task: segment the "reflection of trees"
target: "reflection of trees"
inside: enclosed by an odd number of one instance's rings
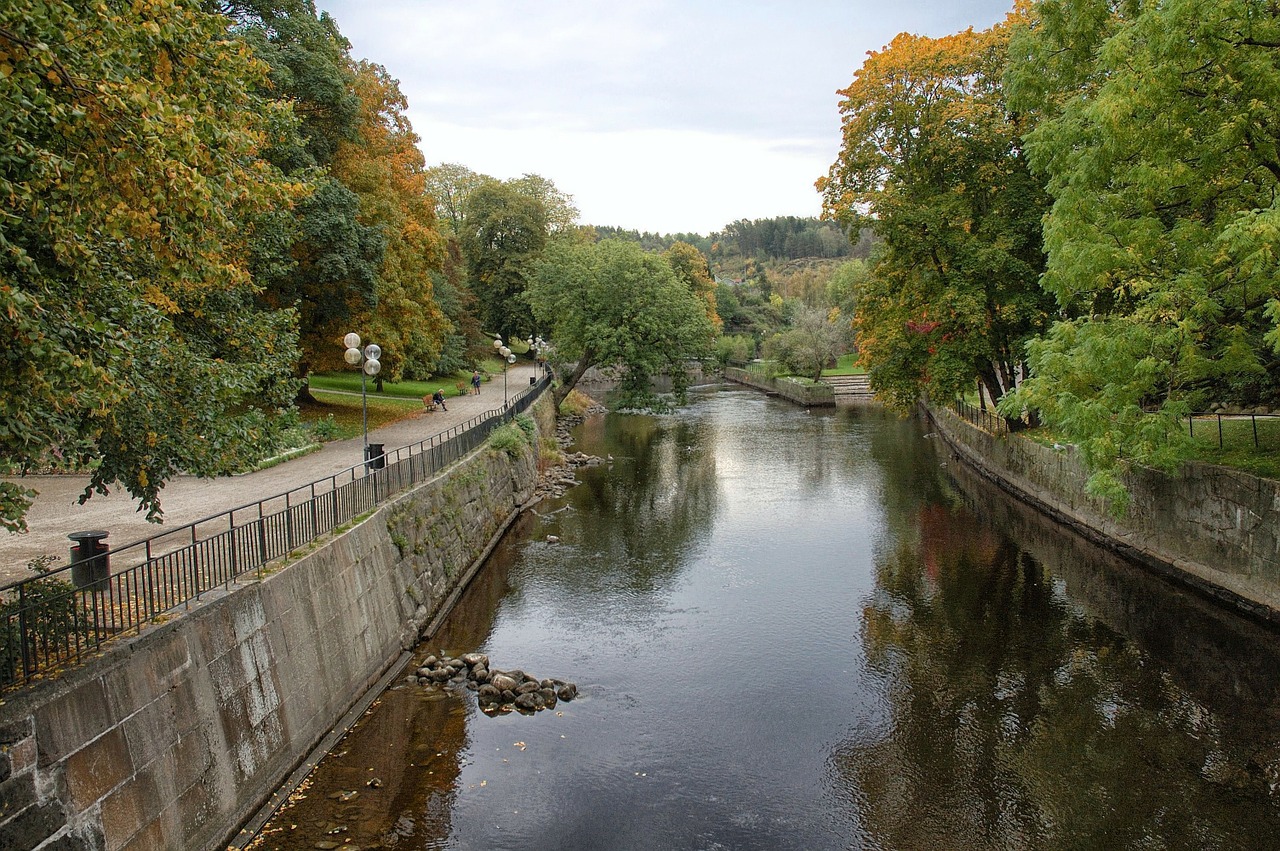
[[[576,551],[573,558],[557,558],[556,580],[574,584],[582,580],[581,571],[590,571],[599,583],[606,574],[610,581],[624,587],[651,589],[664,584],[694,554],[714,518],[718,498],[713,425],[705,421],[616,414],[587,423],[589,428],[604,428],[580,444],[584,451],[617,459],[609,468],[579,470],[580,484],[564,497],[573,509],[559,514],[546,531],[559,536]]]
[[[950,512],[934,505],[917,510],[918,545],[905,543],[879,557],[876,594],[864,611],[864,640],[869,666],[887,681],[888,715],[884,736],[850,741],[833,755],[836,784],[858,791],[872,841],[884,848],[1256,848],[1280,833],[1280,819],[1250,744],[1224,736],[1223,723],[1130,642],[1067,604],[1037,561],[966,512]]]

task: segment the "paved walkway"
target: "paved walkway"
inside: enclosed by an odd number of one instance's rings
[[[212,479],[181,475],[169,481],[160,494],[164,520],[160,525],[149,523],[123,488],[113,488],[109,496],[95,495],[83,506],[77,502],[89,479],[83,475],[30,476],[12,480],[39,492],[27,516],[27,533],[0,532],[0,586],[31,575],[26,562],[47,553],[61,557],[55,566],[67,565],[72,544],[67,533],[85,530],[108,530],[107,543],[114,549],[165,531],[338,474],[362,462],[363,438],[326,443],[321,450],[265,470],[237,476]],[[423,412],[369,433],[369,442],[384,444],[386,451],[415,444],[503,405],[503,378],[499,376],[481,386],[481,394],[446,398],[447,412]],[[521,362],[510,369],[506,379],[509,397],[527,389],[535,367]]]

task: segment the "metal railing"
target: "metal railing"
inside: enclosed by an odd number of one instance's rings
[[[1009,434],[1009,429],[1007,421],[999,415],[972,405],[961,399],[955,399],[952,404],[953,411],[959,416],[974,425],[993,434]]]
[[[481,445],[495,428],[528,409],[550,383],[546,375],[505,404],[418,443],[402,447],[328,477],[253,503],[228,510],[107,552],[93,541],[80,541],[70,565],[0,587],[0,688],[27,682],[96,650],[105,642],[177,609],[187,610],[195,600],[252,572],[260,579],[264,566],[337,529],[389,499],[424,481]]]
[[[1280,420],[1280,415],[1247,413],[1233,414],[1214,412],[1196,412],[1186,416],[1189,436],[1195,439],[1203,439],[1206,429],[1210,431],[1211,439],[1215,430],[1218,449],[1251,444],[1255,448],[1262,448],[1264,444],[1273,449],[1280,444],[1280,428],[1276,428]],[[1265,427],[1260,438],[1259,427],[1260,419]]]

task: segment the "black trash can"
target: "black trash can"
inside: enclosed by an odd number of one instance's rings
[[[369,443],[366,448],[366,465],[367,469],[372,470],[383,469],[385,465],[384,443]]]
[[[76,588],[86,590],[105,591],[110,574],[109,547],[105,542],[109,532],[101,530],[89,530],[69,534],[68,537],[78,545],[70,549],[71,574],[72,582]]]
[[[536,376],[530,376],[529,381],[530,386],[532,386],[536,385],[537,380]]]

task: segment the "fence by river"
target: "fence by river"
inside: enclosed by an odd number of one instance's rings
[[[0,688],[24,683],[82,658],[116,636],[135,630],[160,617],[186,608],[214,589],[225,587],[250,574],[259,579],[267,565],[355,520],[389,498],[418,485],[481,445],[493,430],[529,408],[550,383],[546,376],[505,404],[418,443],[396,449],[334,475],[258,501],[221,512],[113,550],[96,552],[94,540],[81,541],[79,554],[70,565],[0,587]]]

